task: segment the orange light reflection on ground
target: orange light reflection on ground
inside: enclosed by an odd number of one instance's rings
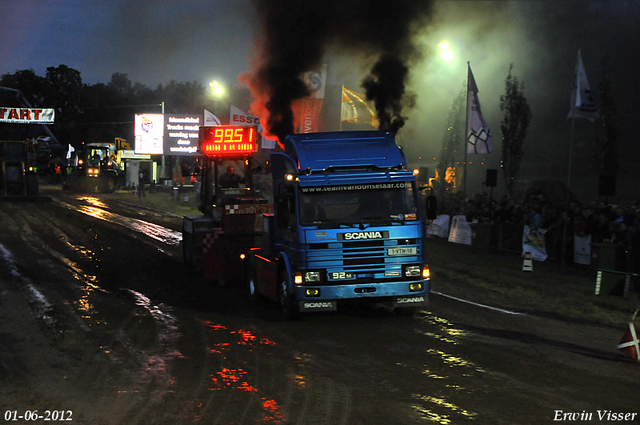
[[[221,325],[208,320],[202,320],[202,325],[208,328],[215,333],[215,337],[219,342],[213,343],[210,349],[210,353],[215,354],[224,354],[224,359],[231,355],[229,354],[233,349],[253,352],[255,347],[262,346],[277,346],[276,342],[269,339],[256,336],[255,331],[245,329],[229,330],[227,326]],[[232,369],[224,366],[220,371],[216,372],[210,376],[213,384],[208,391],[237,390],[258,393],[259,389],[249,384],[251,374],[242,368]],[[274,424],[283,423],[281,407],[275,400],[271,399],[262,398],[262,405],[265,415],[259,423],[265,423]],[[303,375],[298,375],[299,383],[303,388],[305,385]],[[228,338],[225,336],[228,332]]]
[[[262,405],[268,415],[264,419],[265,422],[274,423],[282,423],[282,417],[281,408],[275,400],[267,400],[266,398],[262,398],[263,402]]]
[[[108,208],[108,206],[99,200],[99,198],[87,196],[83,197],[81,197],[77,199],[85,201],[91,205],[102,208]]]
[[[235,388],[250,392],[257,392],[256,388],[248,384],[248,381],[241,381],[242,377],[248,373],[242,369],[232,369],[224,368],[215,374],[219,376],[217,378],[215,375],[211,375],[213,382],[218,386],[215,388],[209,388],[210,391],[219,391],[227,387],[231,388]]]

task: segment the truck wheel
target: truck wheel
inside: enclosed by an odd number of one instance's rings
[[[287,278],[286,274],[283,270],[279,275],[278,282],[278,299],[280,310],[281,318],[286,321],[294,318],[298,315],[295,306],[293,296],[290,292],[287,285]]]

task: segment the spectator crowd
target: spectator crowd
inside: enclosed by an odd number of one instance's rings
[[[620,270],[635,273],[640,273],[640,200],[630,206],[625,207],[615,204],[594,201],[587,205],[572,200],[567,207],[555,204],[546,199],[543,194],[533,193],[526,196],[523,202],[518,203],[505,194],[500,200],[491,199],[487,193],[477,194],[471,199],[465,200],[461,195],[449,193],[439,207],[440,213],[450,215],[465,215],[469,223],[490,224],[499,225],[507,223],[519,226],[527,226],[532,230],[543,229],[547,231],[545,239],[548,248],[557,253],[565,252],[565,261],[573,262],[573,246],[574,236],[591,236],[591,244],[610,244],[615,245]],[[564,252],[561,247],[564,240],[565,246]],[[564,239],[562,231],[566,232]]]

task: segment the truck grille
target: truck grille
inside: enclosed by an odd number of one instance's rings
[[[403,277],[402,264],[421,262],[422,254],[417,239],[387,239],[383,240],[350,241],[310,244],[307,254],[307,269],[325,269],[328,273],[335,272],[353,273],[357,275],[356,283],[371,281],[374,277],[381,278],[397,279]],[[388,256],[386,251],[390,248],[405,247],[413,247],[417,247],[417,254],[408,256]],[[354,283],[354,280],[347,280],[343,283]],[[338,283],[333,280],[333,284]]]

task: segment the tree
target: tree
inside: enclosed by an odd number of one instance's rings
[[[505,82],[505,94],[500,96],[500,110],[506,112],[500,126],[503,137],[502,142],[502,155],[501,166],[506,187],[506,192],[511,195],[524,153],[524,142],[532,116],[531,110],[524,94],[524,83],[519,84],[517,77],[512,74],[513,64],[511,64]]]
[[[56,120],[55,132],[56,136],[61,143],[66,144],[75,138],[77,129],[75,127],[76,122],[81,112],[81,93],[84,88],[81,77],[80,72],[65,65],[60,65],[57,67],[47,67],[45,79],[47,86],[45,101],[49,107],[53,107],[56,111]]]
[[[458,152],[461,146],[462,126],[463,113],[465,108],[466,90],[464,87],[454,100],[447,118],[446,129],[437,165],[438,172],[440,177],[440,188],[438,195],[440,199],[443,199],[446,186],[446,172],[448,168],[454,166]],[[466,85],[463,81],[463,87]]]
[[[191,82],[177,82],[173,79],[168,83],[164,87],[160,84],[156,90],[157,95],[163,99],[167,112],[174,113],[202,113],[205,103],[206,90],[201,84],[195,81]]]
[[[80,72],[65,65],[61,65],[57,67],[47,67],[45,79],[47,86],[47,102],[56,109],[56,113],[59,113],[68,122],[73,120],[80,112],[80,98],[83,85]]]
[[[36,75],[33,69],[18,71],[13,74],[5,74],[0,77],[0,86],[19,90],[33,107],[44,107],[48,105],[44,105],[46,88],[47,84],[44,78]],[[20,105],[16,104],[16,106],[24,106]],[[14,96],[12,93],[10,96]]]

